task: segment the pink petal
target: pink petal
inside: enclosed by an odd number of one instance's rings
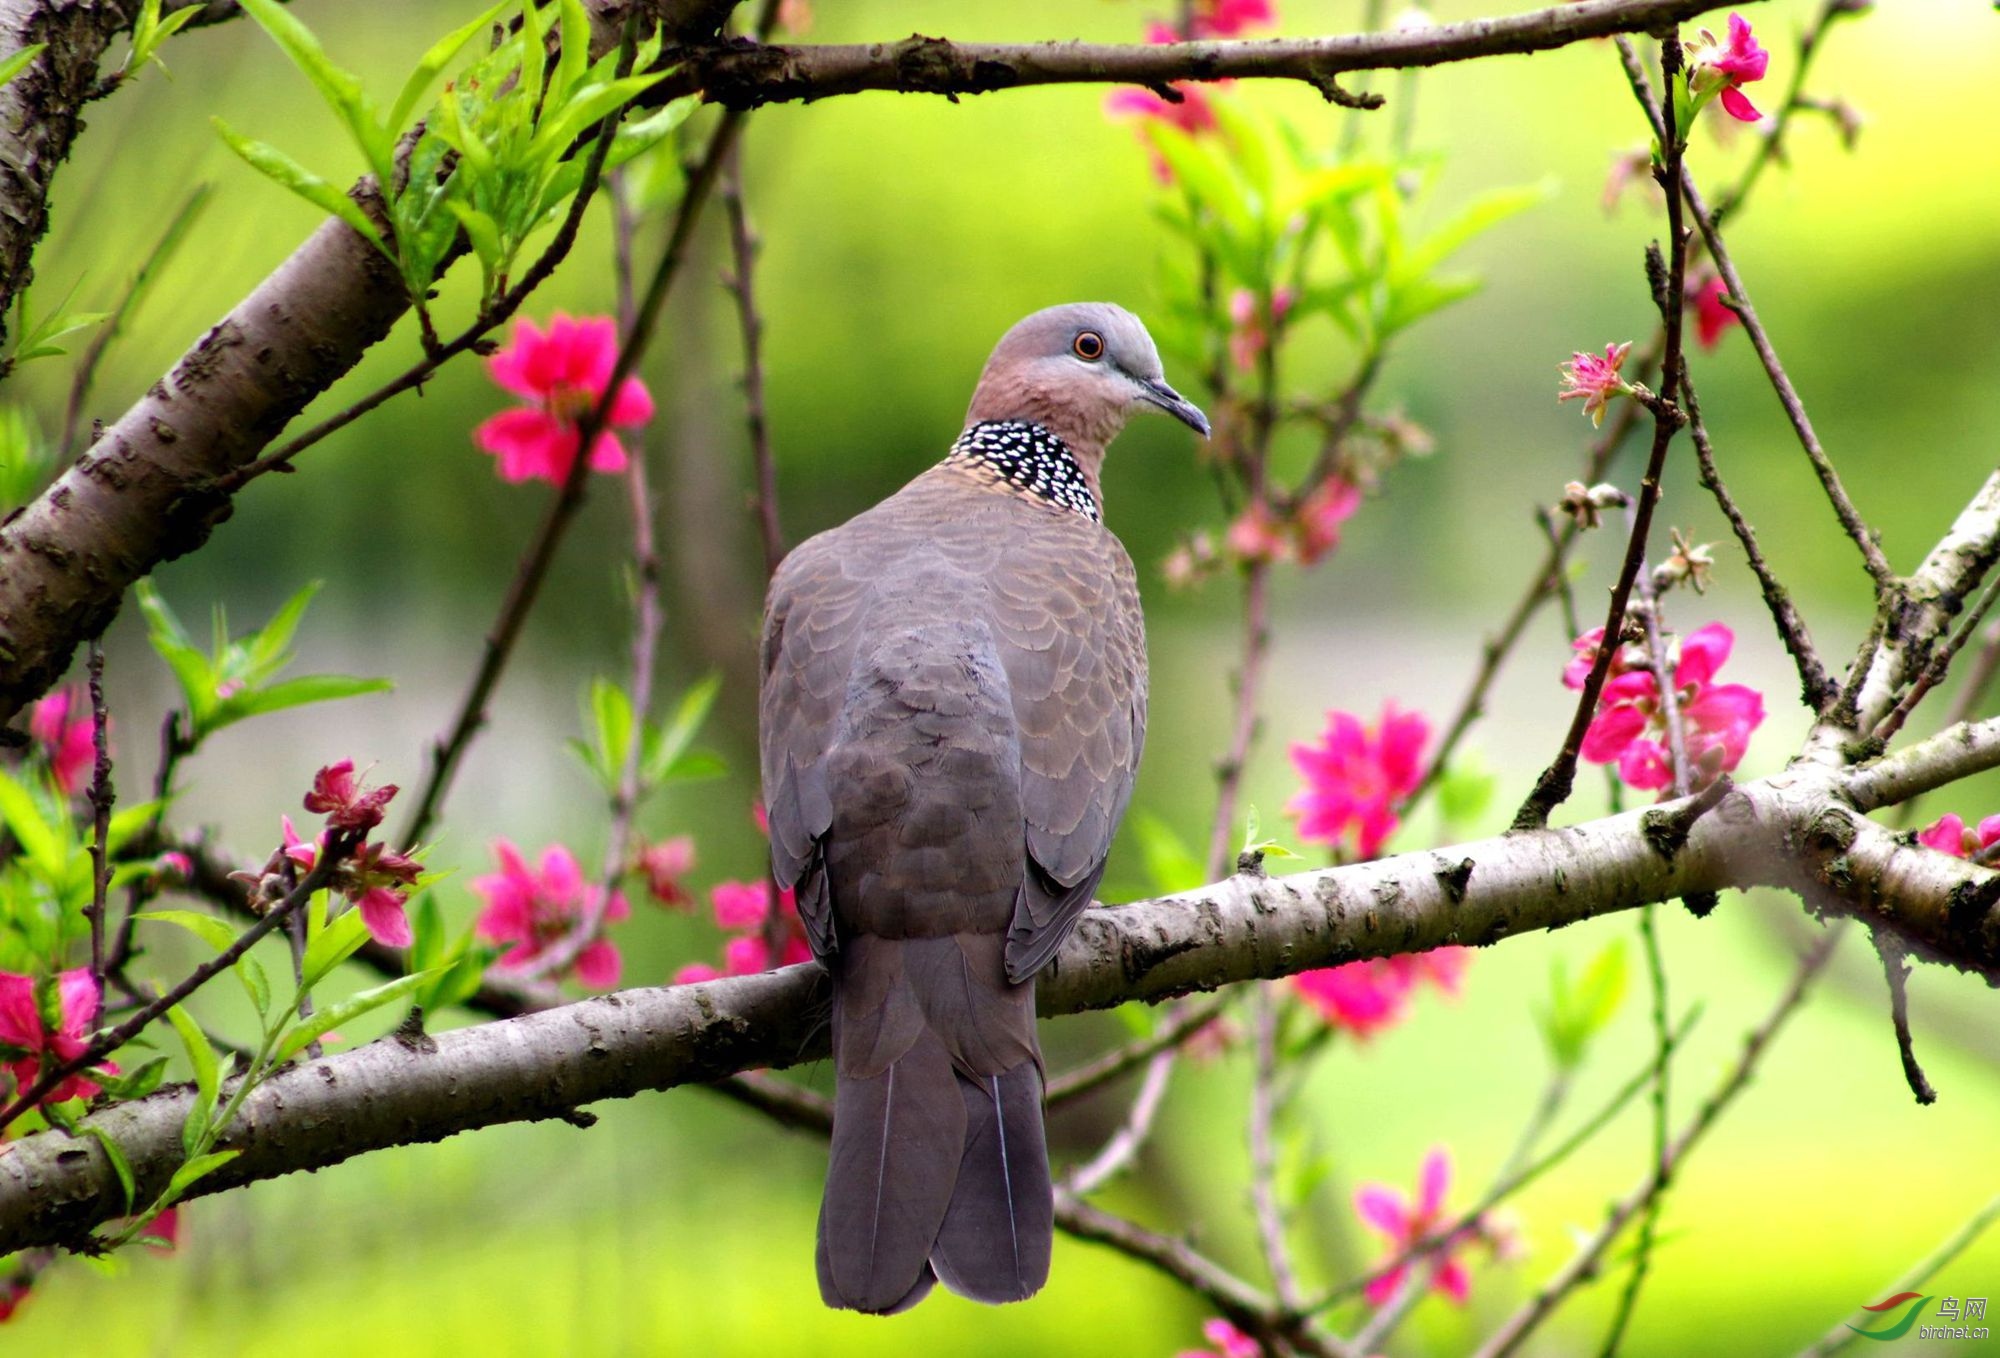
[[[1733,631],[1723,623],[1711,623],[1687,635],[1681,643],[1680,658],[1674,673],[1675,687],[1699,686],[1707,684],[1730,656],[1734,640]]]
[[[495,961],[495,968],[503,970],[518,970],[528,967],[538,958],[543,950],[539,945],[531,941],[523,941],[505,952]]]
[[[1964,857],[1963,837],[1964,823],[1958,815],[1948,813],[1932,825],[1919,832],[1917,839],[1920,844],[1955,857]],[[0,982],[12,979],[0,975]],[[13,1041],[1,1035],[0,1040]]]
[[[764,971],[768,965],[769,953],[761,937],[750,935],[733,939],[726,945],[724,953],[725,964],[730,975],[747,975]]]
[[[1640,669],[1612,675],[1600,689],[1600,707],[1609,707],[1622,703],[1658,700],[1658,684],[1651,670]]]
[[[541,860],[540,879],[541,889],[550,900],[573,910],[580,903],[585,887],[585,883],[581,867],[574,855],[563,845],[557,844],[546,847]]]
[[[1657,790],[1665,788],[1673,782],[1667,749],[1657,740],[1646,738],[1632,741],[1622,752],[1617,760],[1619,777],[1629,786],[1642,790]]]
[[[475,445],[498,458],[498,473],[509,484],[533,479],[542,479],[559,484],[573,457],[578,438],[576,431],[539,409],[517,408],[500,412],[478,425],[473,434]]]
[[[1580,751],[1583,759],[1595,763],[1608,763],[1618,758],[1626,748],[1647,726],[1647,717],[1635,708],[1628,706],[1618,706],[1599,712],[1588,728]]]
[[[597,939],[585,946],[577,956],[574,969],[577,978],[585,987],[593,989],[611,989],[617,985],[621,971],[621,959],[618,949],[609,940]]]
[[[1378,1183],[1365,1183],[1356,1187],[1353,1200],[1355,1211],[1362,1221],[1397,1241],[1401,1241],[1411,1234],[1412,1220],[1410,1208],[1402,1193],[1394,1188]]]
[[[377,887],[365,892],[358,903],[363,922],[369,933],[377,942],[389,947],[407,947],[412,941],[411,928],[404,910],[404,897],[390,889]]]
[[[1432,1288],[1447,1295],[1457,1305],[1464,1305],[1469,1295],[1469,1276],[1462,1263],[1455,1259],[1448,1258],[1437,1268],[1432,1281]]]
[[[1364,1297],[1370,1305],[1379,1307],[1387,1303],[1397,1295],[1407,1275],[1407,1266],[1400,1266],[1372,1280],[1364,1290]]]
[[[684,966],[674,973],[672,984],[677,985],[697,984],[722,979],[724,974],[715,968],[704,963],[694,963]]]
[[[528,902],[515,893],[493,896],[475,920],[475,933],[482,939],[494,943],[526,941],[532,934],[531,915]],[[477,891],[483,883],[496,880],[487,878],[473,883]]]
[[[1724,110],[1733,118],[1741,122],[1754,123],[1760,120],[1762,115],[1747,97],[1736,88],[1732,86],[1721,91],[1720,102]]]
[[[628,465],[628,458],[623,445],[616,434],[606,431],[593,443],[590,464],[593,470],[605,472],[616,472],[625,470]],[[566,463],[563,471],[566,477],[568,468]]]
[[[636,377],[629,377],[622,382],[607,415],[608,423],[622,427],[630,427],[645,424],[653,417],[655,410],[654,401],[644,383]]]
[[[726,930],[743,930],[760,924],[769,912],[768,887],[763,883],[722,882],[711,888],[711,900],[717,925]]]
[[[537,361],[545,348],[544,335],[530,319],[523,317],[516,321],[513,342],[491,355],[487,361],[488,374],[496,384],[512,394],[531,400],[538,400],[549,392],[552,383]]]
[[[1982,850],[2000,840],[2000,813],[1983,819],[1978,823],[1977,834]]]
[[[86,967],[62,972],[58,978],[59,1008],[62,1034],[72,1038],[82,1038],[94,1026],[102,1005],[102,987]]]
[[[1445,1195],[1449,1187],[1451,1168],[1448,1153],[1442,1147],[1431,1150],[1427,1155],[1420,1170],[1419,1194],[1417,1216],[1425,1222],[1437,1221],[1441,1214]]]
[[[33,978],[25,975],[0,972],[0,1044],[32,1052],[41,1050],[46,1040],[44,1025],[36,1003]]]

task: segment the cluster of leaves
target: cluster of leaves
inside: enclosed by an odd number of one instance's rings
[[[1287,325],[1322,315],[1350,338],[1364,363],[1379,357],[1386,342],[1415,323],[1479,290],[1478,277],[1443,270],[1452,255],[1483,233],[1541,200],[1548,191],[1539,186],[1501,190],[1477,197],[1426,236],[1410,235],[1409,208],[1431,185],[1441,164],[1435,156],[1362,158],[1315,146],[1296,128],[1232,101],[1217,101],[1215,135],[1195,135],[1166,121],[1148,122],[1143,131],[1181,192],[1159,207],[1162,221],[1220,271],[1207,287],[1193,271],[1169,278],[1169,303],[1179,325],[1167,332],[1184,338],[1227,333],[1231,322],[1223,308],[1231,288],[1250,289],[1267,315],[1277,309]],[[1281,293],[1289,302],[1273,308]]]
[[[630,695],[618,684],[602,677],[593,681],[586,696],[584,718],[590,740],[573,739],[568,744],[609,799],[618,798],[626,764],[636,755],[640,799],[668,784],[716,778],[726,773],[726,766],[718,754],[691,746],[720,692],[720,675],[711,675],[690,686],[663,724],[639,717]]]
[[[345,129],[381,192],[387,231],[349,194],[267,143],[244,136],[217,119],[220,135],[251,167],[348,224],[393,261],[419,309],[461,232],[482,266],[482,311],[504,292],[528,237],[554,220],[585,178],[584,148],[598,127],[665,76],[650,70],[661,50],[657,35],[637,44],[631,55],[635,75],[618,76],[619,52],[588,59],[589,18],[578,0],[504,0],[440,39],[424,54],[385,116],[356,76],[333,63],[305,24],[273,0],[243,0],[245,10],[268,32],[314,87]],[[678,100],[615,132],[605,163],[614,167],[660,142],[691,110],[692,100]],[[499,31],[499,41],[456,74],[422,124],[411,125],[427,92],[482,32]]]

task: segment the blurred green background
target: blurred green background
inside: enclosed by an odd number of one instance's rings
[[[602,1108],[597,1128],[508,1127],[195,1203],[179,1257],[60,1269],[0,1335],[6,1353],[75,1346],[113,1354],[1168,1354],[1198,1345],[1202,1303],[1102,1249],[1059,1240],[1052,1284],[1033,1304],[989,1312],[943,1296],[891,1322],[822,1311],[810,1251],[824,1151],[694,1089]],[[1283,578],[1268,719],[1247,788],[1270,826],[1294,784],[1283,746],[1316,733],[1329,706],[1372,714],[1386,696],[1443,720],[1541,548],[1530,514],[1576,472],[1589,427],[1552,398],[1564,357],[1648,330],[1641,252],[1658,219],[1638,192],[1608,215],[1599,198],[1614,156],[1647,140],[1608,43],[1442,68],[1417,80],[1417,144],[1446,158],[1434,211],[1485,188],[1550,179],[1550,200],[1472,247],[1488,287],[1400,345],[1377,391],[1436,434],[1436,454],[1395,470],[1328,564]],[[871,503],[941,454],[991,341],[1029,309],[1086,296],[1156,310],[1166,251],[1144,155],[1090,86],[944,100],[876,94],[758,112],[745,133],[784,521],[794,541]],[[1911,568],[1993,466],[2000,425],[2000,25],[1988,8],[1947,0],[1901,0],[1833,33],[1809,90],[1853,101],[1868,121],[1852,155],[1811,115],[1729,233],[1738,264],[1848,486],[1898,568]],[[1919,1045],[1943,1099],[1919,1110],[1904,1089],[1873,956],[1849,938],[1831,979],[1679,1182],[1628,1353],[1792,1352],[1887,1285],[2000,1186],[1990,1153],[2000,1102],[1993,1001],[1976,981],[1922,969],[1913,983]],[[250,489],[206,549],[156,577],[184,618],[220,603],[249,625],[307,580],[324,579],[298,667],[393,675],[398,692],[248,724],[221,735],[193,767],[185,809],[243,858],[261,858],[316,766],[346,756],[409,788],[457,698],[546,490],[501,485],[467,435],[503,398],[464,361]],[[157,71],[100,105],[58,185],[39,293],[105,306],[192,184],[216,185],[201,228],[103,367],[91,415],[111,419],[316,225],[314,211],[254,177],[212,134],[211,114],[342,181],[360,167],[302,80],[250,24],[180,36]],[[752,645],[762,576],[748,516],[736,340],[714,211],[644,373],[664,408],[653,435],[673,628],[664,664],[677,685],[715,667],[730,679],[709,738],[737,771],[728,783],[673,790],[648,808],[646,831],[697,837],[700,884],[755,875]],[[1342,1276],[1376,1252],[1347,1207],[1356,1181],[1409,1184],[1430,1145],[1453,1149],[1461,1204],[1501,1163],[1546,1067],[1531,1013],[1557,954],[1578,963],[1636,926],[1620,917],[1479,954],[1455,1003],[1424,994],[1410,1023],[1325,1057],[1297,1113],[1301,1145],[1328,1155],[1333,1172],[1301,1213],[1308,1269]],[[602,487],[568,545],[456,792],[433,864],[467,870],[441,890],[458,919],[494,835],[600,853],[604,818],[570,754],[581,684],[624,665],[623,497]],[[1108,515],[1140,564],[1153,642],[1152,735],[1136,801],[1200,843],[1226,723],[1235,600],[1228,581],[1171,594],[1156,569],[1177,535],[1222,519],[1182,429],[1142,420],[1108,467]],[[1866,624],[1867,581],[1818,492],[1740,331],[1692,361],[1725,470],[1832,657]],[[1162,1229],[1190,1232],[1256,1279],[1243,1181],[1246,1074],[1243,1059],[1182,1067],[1157,1140],[1111,1200]],[[1514,1205],[1526,1258],[1477,1268],[1468,1309],[1427,1300],[1391,1347],[1401,1353],[1461,1352],[1517,1304],[1643,1173],[1647,1126],[1640,1107]],[[1805,925],[1790,899],[1731,899],[1706,923],[1662,912],[1676,1010],[1703,1007],[1675,1089],[1689,1112],[1780,988]],[[1134,38],[1154,8],[1139,3],[821,1],[809,40]],[[1509,668],[1470,747],[1499,780],[1482,833],[1500,826],[1567,721],[1561,627],[1544,615]],[[1793,681],[1745,572],[1725,545],[1711,594],[1675,604],[1683,627],[1721,617],[1740,637],[1729,675],[1764,687],[1772,708],[1743,772],[1777,768],[1804,727]],[[475,10],[471,3],[297,3],[334,55],[386,96],[428,41]],[[127,795],[143,787],[168,683],[130,609],[111,632],[110,681]],[[654,983],[721,947],[710,923],[645,910],[621,932],[628,984]],[[610,309],[607,223],[595,211],[583,242],[528,313]],[[1584,1074],[1580,1112],[1646,1061],[1645,995],[1636,986]],[[1661,516],[1701,540],[1727,537],[1680,444]],[[1616,1282],[1573,1303],[1537,1342],[1539,1353],[1595,1351]],[[1815,4],[1786,0],[1750,12],[1772,56],[1770,107]],[[1304,89],[1239,86],[1236,93],[1331,139],[1344,116]],[[1057,1158],[1085,1155],[1122,1112],[1122,1089],[1055,1121]],[[2000,1237],[1972,1249],[1924,1290],[2000,1295]],[[1053,1070],[1119,1038],[1117,1021],[1101,1015],[1045,1025]],[[323,403],[322,414],[404,367],[419,351],[406,325]],[[70,374],[61,359],[28,367],[14,388],[53,429]],[[1359,0],[1289,0],[1284,32],[1350,31]],[[1690,163],[1718,187],[1749,147],[1705,122]],[[1925,817],[1997,809],[1990,779],[1934,797]],[[1617,544],[1594,540],[1580,594],[1594,610]],[[1297,381],[1340,381],[1337,354],[1308,342]],[[1128,844],[1106,895],[1147,893]],[[439,303],[448,318],[468,305],[463,270]],[[1398,842],[1416,848],[1438,829],[1426,814]],[[1446,21],[1490,7],[1450,0]],[[1590,778],[1570,814],[1596,810]]]

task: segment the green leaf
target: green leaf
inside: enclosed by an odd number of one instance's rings
[[[309,991],[360,948],[367,939],[366,927],[357,909],[351,909],[335,917],[310,937],[302,959],[301,978],[298,988],[300,996]],[[297,1008],[295,995],[293,1007]]]
[[[1497,778],[1473,757],[1462,757],[1453,761],[1440,777],[1437,788],[1441,815],[1446,823],[1452,825],[1466,825],[1477,821],[1491,803],[1497,784]]]
[[[316,1012],[289,1032],[279,1046],[275,1060],[284,1062],[330,1030],[408,995],[433,976],[430,971],[406,976],[360,992],[328,1008]]]
[[[66,874],[70,854],[67,836],[47,817],[28,787],[4,768],[0,768],[0,816],[34,871],[45,881],[58,881]]]
[[[558,104],[565,102],[589,67],[589,18],[579,0],[559,0],[559,47],[557,64],[548,90],[547,102]]]
[[[647,782],[657,784],[676,776],[684,778],[701,774],[675,773],[693,739],[706,720],[720,691],[722,675],[717,671],[692,684],[683,695],[664,727],[651,736],[643,755],[643,773]]]
[[[170,1205],[180,1199],[183,1194],[199,1180],[226,1164],[242,1153],[239,1149],[230,1149],[208,1153],[189,1159],[175,1171],[163,1196],[163,1202]]]
[[[1475,238],[1512,217],[1549,199],[1554,194],[1554,182],[1546,180],[1534,185],[1493,191],[1475,199],[1407,255],[1403,262],[1403,271],[1412,276],[1427,275],[1447,258]]]
[[[109,1161],[120,1184],[124,1199],[123,1213],[129,1215],[134,1209],[136,1193],[136,1182],[129,1162],[122,1150],[103,1126],[93,1123],[83,1126],[83,1132],[97,1140]]]
[[[0,89],[3,89],[21,74],[46,48],[47,43],[35,43],[24,47],[0,62]]]
[[[94,1077],[113,1098],[121,1101],[142,1098],[156,1090],[162,1082],[168,1058],[162,1054],[151,1057],[134,1069],[115,1075],[99,1075]]]
[[[195,934],[219,953],[236,943],[237,934],[229,925],[211,916],[194,911],[179,909],[164,909],[141,912],[134,917],[140,920],[155,921],[171,924]]]
[[[1572,1070],[1581,1063],[1592,1040],[1609,1024],[1623,1000],[1627,984],[1627,969],[1622,941],[1616,939],[1597,954],[1572,986],[1562,956],[1552,960],[1548,1002],[1535,1015],[1556,1066],[1562,1070]]]
[[[428,86],[468,43],[497,20],[501,12],[509,8],[514,0],[500,0],[471,21],[447,34],[427,50],[406,82],[387,120],[389,130],[400,135]]]
[[[1193,851],[1163,819],[1147,811],[1137,809],[1128,821],[1137,839],[1153,886],[1158,894],[1169,895],[1191,890],[1204,884],[1205,876],[1203,864]]]
[[[260,1018],[267,1016],[271,998],[271,986],[265,970],[255,957],[246,954],[234,964],[234,968]]]
[[[601,781],[609,788],[615,785],[632,746],[635,724],[633,709],[629,695],[618,684],[600,678],[593,681],[589,693],[589,707],[596,734],[595,765]]]
[[[314,33],[289,10],[271,0],[241,0],[242,7],[273,39],[316,88],[325,102],[341,117],[380,185],[387,186],[393,182],[394,133],[376,122],[371,103],[356,77],[331,62]]]
[[[245,689],[218,703],[204,729],[209,733],[249,717],[300,706],[393,690],[394,682],[385,678],[366,678],[338,675],[315,675],[282,681],[265,687]]]
[[[332,184],[308,171],[274,147],[238,134],[219,118],[211,118],[212,122],[227,145],[256,170],[332,215],[337,217],[385,253],[389,253],[378,229],[358,205]],[[254,0],[260,4],[270,0]]]
[[[182,1006],[176,1005],[168,1009],[168,1016],[188,1056],[195,1075],[198,1097],[190,1107],[182,1132],[184,1152],[192,1155],[205,1143],[216,1101],[220,1078],[217,1058],[206,1036]]]
[[[1389,301],[1378,322],[1381,333],[1386,337],[1451,304],[1475,293],[1482,287],[1482,280],[1468,275],[1442,279],[1422,278],[1392,288]]]
[[[131,53],[124,68],[124,75],[133,75],[155,60],[159,49],[167,40],[201,14],[203,6],[191,4],[170,14],[163,20],[160,14],[162,0],[146,0],[133,27]]]

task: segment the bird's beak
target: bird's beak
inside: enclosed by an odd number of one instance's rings
[[[1143,399],[1157,406],[1187,425],[1204,438],[1210,437],[1211,429],[1210,422],[1203,412],[1160,379],[1142,380],[1138,383]]]

